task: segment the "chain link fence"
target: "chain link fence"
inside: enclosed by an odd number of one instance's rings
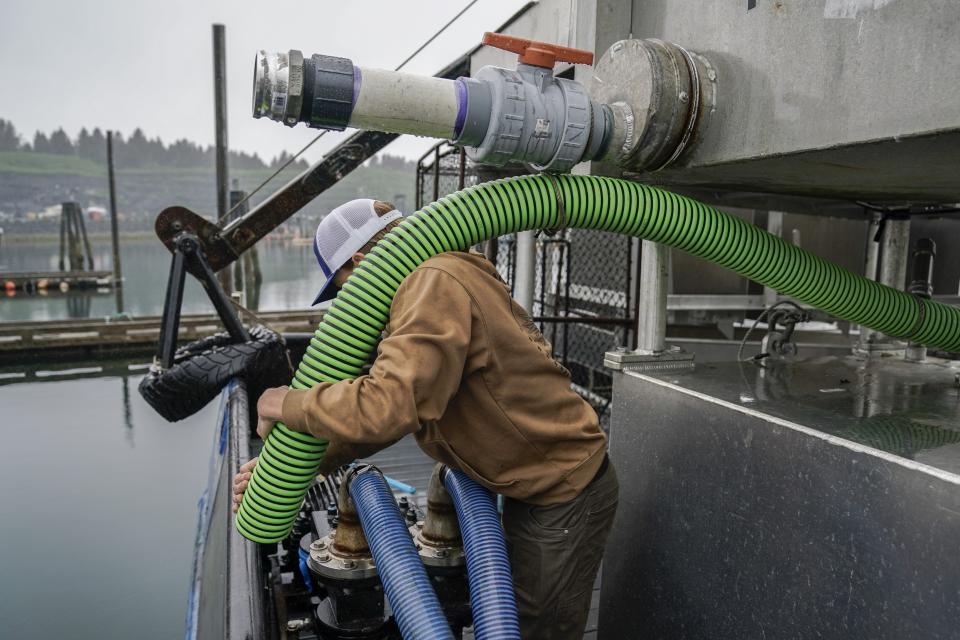
[[[529,311],[553,349],[553,356],[570,371],[573,386],[596,410],[604,426],[609,424],[612,375],[603,366],[603,353],[619,346],[630,347],[634,340],[635,283],[633,279],[634,240],[599,231],[566,228],[552,237],[541,233],[536,239],[534,307]],[[501,170],[475,165],[458,149],[447,143],[440,143],[420,158],[417,168],[417,210],[437,199],[460,189],[503,177],[523,174],[522,170],[509,168]],[[516,281],[516,237],[512,233],[479,248],[493,261],[513,294]]]

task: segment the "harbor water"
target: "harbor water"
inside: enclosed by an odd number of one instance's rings
[[[218,409],[216,401],[185,421],[168,424],[141,399],[136,389],[149,358],[132,361],[68,362],[34,366],[28,363],[0,368],[0,413],[3,417],[4,453],[0,475],[0,637],[122,638],[167,639],[182,637],[189,590],[198,501],[204,489]],[[259,307],[262,311],[308,307],[319,285],[316,264],[310,245],[264,244],[259,247],[263,276]],[[170,255],[156,239],[122,241],[125,311],[134,316],[161,314]],[[0,321],[55,320],[76,317],[104,317],[116,313],[113,292],[59,292],[44,296],[0,296]],[[57,270],[57,243],[33,244],[5,242],[0,252],[0,271]],[[183,307],[185,313],[214,313],[200,285],[189,276]],[[109,240],[92,243],[96,269],[111,269]]]
[[[182,637],[190,579],[198,500],[203,492],[218,408],[216,400],[194,416],[169,425],[142,400],[136,390],[144,362],[102,361],[43,367],[7,367],[0,369],[0,406],[4,444],[0,480],[0,636],[7,638],[120,638],[167,639]]]
[[[261,243],[258,248],[263,279],[259,294],[259,310],[270,311],[309,307],[321,282],[320,273],[311,245],[287,243]],[[121,263],[124,281],[123,291],[124,311],[133,316],[156,315],[162,313],[164,296],[170,263],[170,252],[155,238],[123,239],[121,243]],[[77,317],[103,317],[116,313],[115,299],[109,288],[102,291],[73,291],[66,295],[55,292],[45,296],[17,294],[11,297],[0,294],[0,321],[55,320]],[[55,242],[10,242],[8,238],[0,248],[0,272],[57,270],[59,245]],[[213,313],[213,308],[198,281],[188,275],[183,306],[183,313]],[[112,257],[109,239],[92,241],[95,269],[112,270]]]

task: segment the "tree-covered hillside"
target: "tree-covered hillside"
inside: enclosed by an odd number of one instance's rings
[[[43,213],[64,201],[76,200],[84,207],[109,207],[104,135],[98,129],[72,140],[59,130],[48,136],[39,133],[31,144],[23,143],[10,123],[0,120],[0,223],[7,233],[57,233],[58,218]],[[116,138],[117,197],[123,231],[151,230],[156,213],[171,205],[184,206],[211,218],[216,210],[215,174],[212,150],[184,140],[167,145],[136,132],[126,141]],[[345,200],[360,197],[400,200],[397,204],[408,208],[414,203],[415,164],[399,157],[382,154],[359,168],[313,202],[291,221],[295,226],[311,226],[317,218]],[[238,181],[240,190],[251,191],[290,157],[282,155],[266,163],[255,155],[230,153],[229,178]],[[307,167],[304,161],[298,160],[251,199],[252,205],[260,202]],[[107,223],[91,220],[92,231],[107,230]]]

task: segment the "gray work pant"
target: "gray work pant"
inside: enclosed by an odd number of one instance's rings
[[[507,498],[504,503],[503,519],[519,613],[521,635],[524,640],[582,640],[591,600],[593,586],[608,535],[613,523],[618,501],[619,485],[613,465],[609,463],[580,494],[570,502],[542,507]]]

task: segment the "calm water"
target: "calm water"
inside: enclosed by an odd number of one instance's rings
[[[138,396],[137,385],[144,372],[144,360],[65,363],[37,368],[0,366],[0,411],[3,439],[0,480],[0,638],[129,638],[166,640],[183,637],[197,519],[197,502],[205,487],[219,404],[216,400],[199,413],[179,423],[167,424]],[[259,247],[263,277],[259,310],[278,310],[309,307],[319,285],[319,272],[311,247],[273,244]],[[139,240],[122,243],[125,311],[135,316],[161,314],[171,254],[156,240]],[[114,295],[72,292],[68,295],[3,297],[0,293],[0,322],[110,316],[116,311]],[[56,243],[4,244],[0,249],[0,271],[56,270],[59,247]],[[214,311],[200,285],[188,275],[183,307],[184,313],[210,313]],[[93,244],[96,269],[112,269],[109,241]],[[68,379],[50,370],[74,370]]]
[[[185,421],[167,424],[141,398],[135,389],[144,372],[143,360],[61,364],[44,367],[0,367],[0,411],[3,455],[0,459],[0,638],[129,638],[166,640],[183,637],[197,519],[197,502],[204,488],[219,407],[216,401]],[[258,309],[267,311],[308,307],[319,285],[320,275],[311,247],[274,244],[259,246],[263,278]],[[125,312],[135,316],[161,314],[171,254],[155,239],[122,242]],[[74,293],[45,296],[0,296],[0,322],[110,316],[116,312],[114,294]],[[0,247],[0,272],[57,270],[59,246],[55,243],[17,244],[5,242]],[[200,285],[188,275],[183,307],[185,313],[213,313],[213,309]],[[92,243],[96,269],[112,270],[110,241]],[[50,372],[68,367],[75,372],[68,377]]]
[[[136,388],[143,371],[141,362],[67,363],[35,371],[25,367],[0,367],[0,412],[2,416],[3,452],[0,477],[0,637],[124,638],[167,639],[183,637],[197,514],[196,505],[205,484],[218,407],[217,401],[182,423],[167,424],[140,398]],[[308,307],[317,289],[318,273],[311,246],[267,245],[259,247],[264,281],[260,294],[261,311]],[[161,314],[170,255],[157,240],[136,240],[122,243],[125,308],[132,316]],[[35,320],[109,316],[115,312],[114,294],[73,293],[66,295],[0,297],[0,321]],[[59,250],[57,243],[5,244],[0,249],[0,271],[56,270]],[[214,312],[199,284],[188,275],[184,313]],[[110,242],[93,244],[96,269],[112,270]],[[65,378],[49,372],[50,368],[94,369]]]
[[[144,372],[142,359],[136,362],[64,363],[37,371],[24,366],[0,368],[0,411],[3,439],[0,474],[0,637],[119,638],[167,639],[183,637],[197,514],[196,503],[204,488],[219,403],[215,402],[187,420],[169,425],[142,400],[135,389]],[[259,246],[263,281],[259,310],[307,308],[319,285],[319,272],[311,247],[274,244]],[[136,240],[122,243],[125,311],[134,316],[161,314],[171,254],[157,240]],[[0,297],[0,322],[110,316],[115,312],[115,297],[111,293]],[[0,248],[0,271],[56,270],[58,259],[57,243],[17,244],[6,242]],[[198,282],[188,276],[183,308],[185,313],[212,313],[213,309]],[[110,242],[93,243],[96,269],[112,270]],[[49,369],[91,368],[68,379],[49,373]]]
[[[178,423],[166,424],[140,397],[135,388],[143,371],[126,371],[127,362],[79,363],[75,366],[108,366],[108,372],[92,372],[79,379],[59,380],[40,371],[41,378],[9,384],[24,368],[0,368],[0,410],[3,416],[3,459],[0,475],[0,636],[7,638],[180,638],[183,634],[197,514],[196,504],[204,487],[218,408],[216,400],[191,418]]]
[[[287,244],[263,244],[258,247],[263,275],[259,304],[260,311],[306,308],[313,299],[319,286],[320,273],[311,246],[294,246]],[[121,263],[124,279],[124,304],[126,313],[136,316],[161,314],[171,255],[157,239],[124,240],[121,244]],[[77,292],[66,295],[0,297],[0,321],[53,320],[74,317],[101,317],[111,315],[116,311],[114,295],[109,292],[101,294]],[[59,246],[55,243],[10,243],[8,237],[0,248],[0,272],[57,270]],[[188,275],[183,307],[184,313],[213,313],[213,308],[198,282]],[[112,253],[109,241],[93,242],[94,264],[98,270],[112,270]]]

